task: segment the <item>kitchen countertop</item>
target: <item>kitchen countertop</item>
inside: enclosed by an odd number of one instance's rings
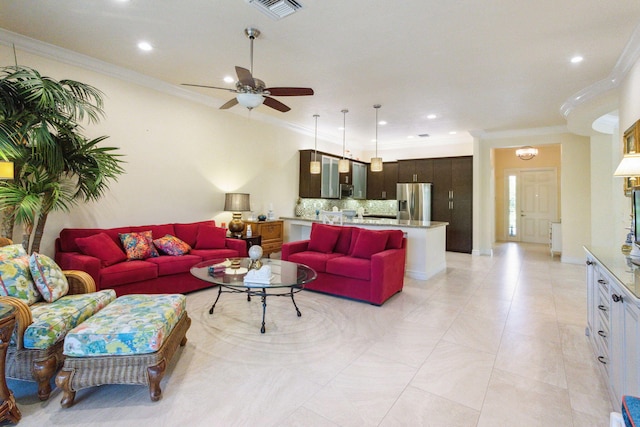
[[[358,226],[356,225],[379,226],[393,226],[417,228],[431,228],[442,227],[448,225],[448,222],[431,221],[429,225],[425,225],[424,221],[410,220],[402,220],[387,218],[369,218],[365,217],[361,220],[356,217],[352,219],[344,219],[343,224]],[[287,217],[281,216],[280,219],[285,220],[313,222],[321,222],[321,220],[315,216]]]

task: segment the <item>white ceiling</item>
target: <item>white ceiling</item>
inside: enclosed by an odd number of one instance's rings
[[[76,52],[176,85],[184,82],[231,87],[221,79],[234,73],[235,64],[249,69],[249,42],[243,30],[251,25],[263,32],[254,45],[254,75],[270,86],[313,87],[315,96],[277,98],[293,109],[285,114],[261,106],[258,111],[296,126],[313,130],[313,114],[319,114],[319,133],[341,143],[342,108],[348,108],[346,134],[348,143],[370,148],[375,132],[373,104],[382,103],[378,118],[389,123],[379,128],[380,146],[388,147],[407,142],[408,135],[431,134],[429,139],[415,139],[421,143],[449,136],[449,132],[496,132],[566,125],[559,107],[573,95],[609,76],[640,19],[640,2],[636,0],[416,0],[395,1],[359,0],[299,0],[303,9],[276,22],[242,0],[46,0],[0,0],[0,28]],[[234,94],[224,91],[186,88],[214,98],[215,106],[225,103]],[[143,39],[156,48],[144,54],[135,45]],[[581,64],[570,64],[570,58],[579,54],[585,58]],[[239,105],[232,109],[244,113]]]

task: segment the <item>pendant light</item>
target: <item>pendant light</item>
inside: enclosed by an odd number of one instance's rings
[[[321,172],[321,164],[317,159],[317,126],[319,114],[314,114],[315,121],[314,152],[314,156],[313,161],[310,162],[310,174],[320,174]]]
[[[371,158],[370,168],[372,172],[381,172],[383,169],[383,161],[381,157],[378,157],[378,112],[381,106],[380,104],[376,104],[372,106],[375,110],[376,121],[375,122],[375,157]]]
[[[347,109],[340,110],[343,114],[343,157],[338,163],[338,169],[339,173],[349,173],[349,160],[345,158],[346,138],[346,113],[348,113]]]

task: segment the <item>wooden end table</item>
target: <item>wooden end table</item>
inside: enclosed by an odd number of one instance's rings
[[[5,375],[5,366],[7,349],[15,327],[15,307],[8,304],[0,304],[0,403],[0,421],[8,421],[12,423],[17,423],[21,418],[21,413],[16,404],[14,396],[7,386]]]

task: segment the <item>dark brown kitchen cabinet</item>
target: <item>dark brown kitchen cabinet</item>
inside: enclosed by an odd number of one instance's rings
[[[322,183],[321,178],[321,174],[310,174],[310,162],[314,160],[314,150],[300,150],[300,161],[299,184],[299,197],[306,198],[321,198],[321,189]],[[322,156],[319,152],[317,155],[317,160],[320,161]]]
[[[392,200],[396,198],[396,190],[398,167],[398,162],[383,162],[383,170],[380,172],[372,172],[369,167],[367,170],[367,199],[376,200]]]
[[[397,182],[402,183],[411,183],[415,182],[420,183],[427,183],[432,181],[434,172],[434,166],[433,159],[414,159],[410,160],[398,160],[398,177]]]
[[[432,220],[448,222],[446,245],[446,251],[472,253],[472,200],[473,178],[473,163],[471,155],[462,157],[442,158],[433,159],[432,214]]]

